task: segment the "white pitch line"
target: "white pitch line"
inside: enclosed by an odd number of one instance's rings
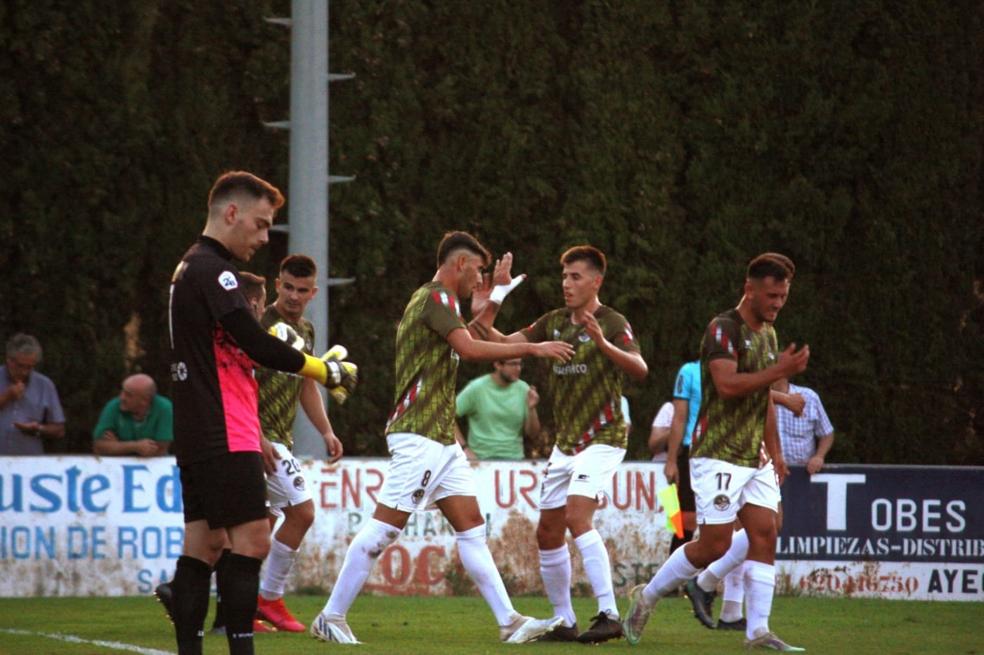
[[[36,632],[18,629],[12,629],[0,628],[0,633],[4,633],[28,636],[37,636],[71,643],[82,644],[89,644],[101,647],[137,653],[141,655],[174,655],[172,652],[142,647],[125,643],[86,639],[73,635],[69,635],[58,633],[52,633]]]

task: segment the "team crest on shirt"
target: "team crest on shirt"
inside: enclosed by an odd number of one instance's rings
[[[559,340],[561,336],[561,334],[560,330],[554,328],[553,332],[553,336],[554,340]]]
[[[230,291],[238,287],[238,281],[234,273],[230,271],[223,271],[218,278],[218,282],[223,289]]]
[[[587,333],[582,333],[578,335],[578,339],[581,343],[585,343],[591,340],[590,334],[589,336]]]
[[[301,491],[305,488],[305,480],[303,476],[299,475],[294,477],[293,481],[293,485],[296,490]]]
[[[729,507],[730,503],[728,496],[723,494],[720,494],[715,497],[713,501],[714,506],[718,511],[723,511]]]
[[[411,498],[412,502],[415,504],[419,503],[422,499],[424,495],[424,488],[419,488],[412,493]]]

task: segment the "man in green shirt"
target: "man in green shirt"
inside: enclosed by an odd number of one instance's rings
[[[467,419],[468,431],[467,444],[456,424],[456,438],[470,460],[519,460],[524,458],[523,437],[534,438],[539,435],[541,427],[537,411],[539,396],[535,388],[519,378],[522,367],[522,358],[493,362],[494,371],[471,381],[458,395],[456,402],[456,416]]]
[[[156,384],[150,376],[143,374],[134,374],[123,380],[121,394],[106,404],[93,431],[93,452],[98,455],[110,456],[131,455],[149,457],[166,455],[173,438],[173,414],[171,400],[157,394]]]
[[[385,429],[391,457],[374,513],[353,538],[327,604],[311,624],[311,634],[321,641],[353,644],[358,642],[347,623],[347,613],[382,552],[396,541],[412,513],[437,507],[453,527],[462,564],[496,617],[501,642],[524,644],[554,629],[560,621],[534,619],[515,612],[486,542],[486,526],[476,498],[474,473],[454,435],[456,379],[458,360],[492,361],[532,356],[568,361],[573,351],[569,344],[553,340],[542,343],[500,344],[480,340],[481,334],[463,321],[459,298],[469,298],[482,282],[481,269],[490,264],[491,254],[474,236],[464,232],[449,232],[442,240],[437,251],[437,270],[433,279],[413,292],[397,329],[394,406]],[[507,254],[496,264],[496,278],[510,284],[511,255]]]
[[[796,352],[794,343],[780,354],[773,324],[787,299],[795,268],[790,259],[777,253],[765,253],[753,259],[747,267],[743,297],[737,307],[720,314],[710,322],[701,341],[701,404],[691,441],[690,466],[700,537],[673,552],[647,585],[639,585],[630,591],[630,608],[623,626],[628,643],[637,644],[655,602],[676,589],[730,550],[735,519],[740,519],[748,539],[745,581],[747,611],[746,646],[790,652],[801,651],[777,638],[768,628],[775,582],[776,513],[779,501],[779,486],[788,472],[779,443],[770,384],[805,370],[809,357],[808,345]]]

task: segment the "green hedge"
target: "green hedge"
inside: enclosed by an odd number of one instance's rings
[[[358,395],[331,416],[351,453],[383,454],[382,426],[392,400],[393,328],[412,290],[433,275],[435,244],[446,229],[471,229],[497,252],[511,250],[531,280],[510,297],[499,326],[515,330],[561,302],[557,257],[565,247],[588,240],[606,250],[612,263],[601,297],[632,321],[652,371],[645,384],[627,387],[636,424],[631,447],[641,457],[651,417],[668,395],[677,366],[694,355],[702,328],[713,315],[737,302],[744,262],[759,251],[780,250],[795,259],[799,272],[777,327],[781,340],[811,344],[811,368],[799,381],[819,391],[839,433],[832,459],[869,462],[984,463],[984,230],[981,218],[983,12],[979,3],[918,1],[702,3],[490,2],[478,3],[332,2],[331,69],[356,72],[356,80],[331,86],[332,172],[358,176],[354,184],[332,187],[331,276],[357,276],[355,286],[331,290],[331,340],[346,344],[364,375]],[[288,116],[289,33],[261,18],[289,14],[289,2],[131,2],[11,0],[0,7],[0,138],[6,166],[0,197],[0,263],[5,274],[0,335],[32,331],[47,347],[43,369],[56,380],[69,416],[69,448],[78,448],[126,369],[122,328],[134,315],[140,317],[143,354],[134,364],[167,386],[166,296],[170,271],[203,225],[206,189],[222,170],[246,167],[287,188],[287,137],[260,124]],[[249,268],[271,277],[287,245],[279,236]],[[462,367],[461,383],[486,367]]]

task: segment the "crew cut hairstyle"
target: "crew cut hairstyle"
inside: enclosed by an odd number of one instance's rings
[[[746,278],[760,280],[771,276],[778,281],[792,280],[795,273],[795,266],[791,259],[779,253],[771,252],[766,252],[752,259],[749,263],[746,272]]]
[[[302,278],[315,276],[317,272],[317,266],[313,259],[308,256],[301,254],[293,254],[287,256],[281,261],[279,269],[281,273],[286,272],[295,277]]]
[[[217,203],[226,201],[236,194],[244,194],[248,195],[256,200],[267,199],[274,209],[278,209],[286,202],[281,192],[271,184],[251,173],[244,171],[231,171],[223,174],[215,181],[209,193],[208,202],[209,210]]]
[[[451,253],[460,249],[465,249],[483,258],[483,263],[486,267],[492,262],[492,256],[489,250],[484,246],[473,236],[467,232],[459,231],[446,232],[439,245],[437,252],[437,266],[440,267]]]
[[[599,249],[590,245],[578,245],[570,248],[561,255],[560,260],[561,265],[567,265],[577,261],[585,261],[592,267],[599,271],[601,275],[605,275],[607,268],[607,259],[603,252]]]
[[[264,277],[245,271],[239,271],[239,278],[242,288],[242,292],[248,300],[256,300],[261,297],[265,288],[266,281]]]

